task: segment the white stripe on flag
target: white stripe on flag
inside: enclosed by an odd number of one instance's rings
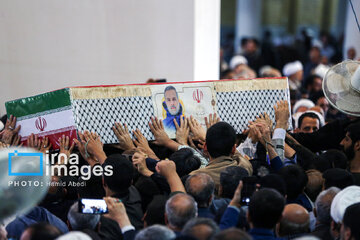
[[[44,135],[44,133],[60,129],[67,128],[75,126],[75,122],[74,122],[72,110],[68,110],[62,111],[41,116],[23,120],[17,123],[21,125],[21,129],[19,133],[22,137],[26,137],[33,133],[38,134]]]

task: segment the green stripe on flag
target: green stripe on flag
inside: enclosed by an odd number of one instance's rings
[[[63,89],[34,96],[15,100],[6,102],[5,104],[8,116],[13,115],[17,117],[21,117],[34,114],[41,112],[47,111],[51,111],[59,108],[63,108],[67,106],[71,106],[71,102],[68,88]]]

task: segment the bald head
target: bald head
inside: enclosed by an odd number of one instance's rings
[[[307,210],[305,208],[298,204],[289,204],[285,206],[283,213],[283,219],[294,223],[301,224],[306,223],[309,219],[309,214]]]
[[[169,228],[176,231],[180,231],[186,223],[189,220],[197,216],[197,205],[194,199],[189,195],[181,193],[179,193],[170,198],[166,203],[165,213],[166,215],[167,224]]]
[[[189,194],[194,198],[197,203],[199,207],[207,207],[210,205],[215,188],[215,185],[213,179],[207,174],[203,173],[200,173],[193,175],[188,178],[185,185],[186,191]]]
[[[182,234],[186,236],[191,236],[199,240],[203,240],[212,239],[215,234],[219,231],[219,229],[217,225],[212,219],[206,218],[193,218],[193,219],[187,222],[182,231]]]
[[[282,218],[280,222],[279,229],[279,234],[281,237],[289,235],[307,233],[309,232],[310,219],[308,211],[305,208],[298,204],[289,204],[287,205],[286,205],[283,211]]]

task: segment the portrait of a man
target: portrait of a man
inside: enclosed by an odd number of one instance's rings
[[[162,102],[164,119],[163,121],[165,128],[176,130],[175,124],[174,124],[173,120],[176,119],[176,120],[180,126],[180,118],[184,113],[184,108],[176,90],[175,87],[174,87],[170,85],[165,88],[164,93],[164,101]]]

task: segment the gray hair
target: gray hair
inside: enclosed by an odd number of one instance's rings
[[[194,227],[201,225],[205,225],[211,228],[212,230],[211,234],[209,235],[207,239],[212,239],[219,230],[219,228],[215,222],[211,219],[207,218],[194,218],[187,222],[185,226],[183,227],[182,234],[188,236],[192,236],[196,238],[194,232]]]
[[[197,173],[187,178],[185,185],[186,192],[194,198],[197,203],[199,207],[208,207],[210,198],[213,196],[215,188],[215,184],[211,176],[205,173]],[[192,179],[197,179],[196,182],[191,183]]]
[[[197,209],[197,204],[193,198],[193,197],[187,194],[182,193],[178,193],[167,200],[165,208],[165,212],[167,216],[168,223],[173,226],[177,228],[182,229],[185,224],[191,219],[196,217],[197,215],[198,207]],[[183,204],[179,205],[180,201]]]
[[[67,215],[68,220],[71,226],[72,230],[78,230],[89,229],[94,230],[100,220],[100,215],[98,214],[87,214],[79,213],[78,210],[78,201],[71,206]]]
[[[315,204],[316,211],[317,215],[317,221],[321,223],[329,225],[331,221],[330,208],[331,210],[331,204],[336,194],[341,191],[339,188],[335,187],[331,187],[321,192],[316,199]]]
[[[161,225],[156,224],[142,230],[136,235],[135,240],[171,240],[176,238],[176,236],[174,232],[166,227]]]

